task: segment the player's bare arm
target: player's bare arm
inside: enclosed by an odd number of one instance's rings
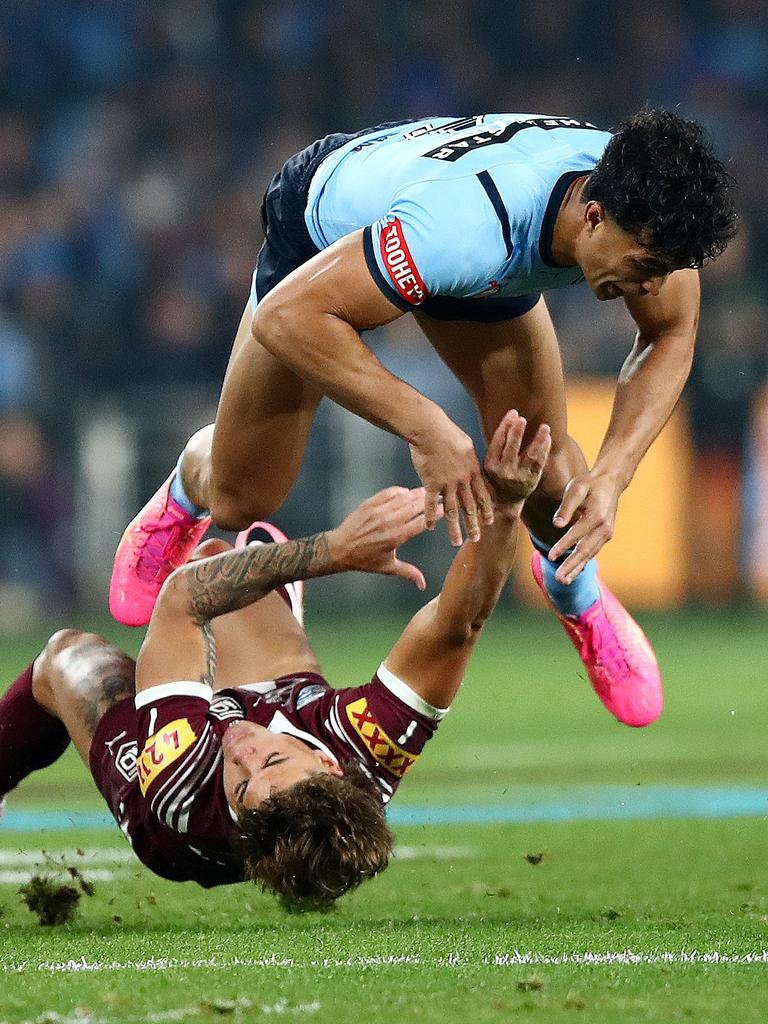
[[[424,590],[425,580],[419,568],[398,558],[396,548],[425,529],[424,488],[412,489],[393,487],[380,492],[360,505],[335,529],[286,543],[243,547],[187,563],[168,578],[159,596],[137,664],[136,691],[178,679],[197,680],[214,687],[216,672],[216,644],[211,620],[254,604],[279,586],[300,579],[307,579],[347,571],[361,571],[402,577]]]
[[[538,485],[550,450],[551,440],[549,427],[541,424],[528,447],[521,450],[527,421],[513,410],[503,417],[492,438],[484,462],[484,470],[494,496],[496,511],[494,524],[484,531],[479,543],[466,543],[455,556],[440,594],[416,614],[386,660],[386,667],[431,705],[438,708],[448,708],[461,684],[467,664],[485,622],[495,607],[503,587],[513,569],[518,525],[525,500]]]
[[[598,456],[590,470],[570,480],[554,519],[555,526],[571,526],[551,549],[549,557],[554,561],[570,549],[575,549],[557,570],[557,578],[565,583],[571,582],[612,536],[619,498],[631,480],[641,460],[668,420],[678,400],[690,372],[699,314],[699,276],[696,270],[680,270],[670,275],[656,294],[626,297],[626,304],[638,327],[634,345],[619,375],[611,420]]]
[[[383,295],[371,277],[363,254],[362,231],[356,231],[323,251],[295,271],[261,301],[252,320],[253,339],[301,377],[342,406],[409,442],[414,465],[426,489],[426,520],[428,530],[434,526],[441,497],[451,540],[456,545],[462,543],[459,510],[463,511],[468,537],[478,539],[481,523],[492,523],[492,506],[471,439],[437,405],[385,369],[360,338],[360,331],[391,322],[403,313]],[[242,387],[247,387],[247,368],[243,369]],[[247,361],[247,351],[237,355],[240,362]]]

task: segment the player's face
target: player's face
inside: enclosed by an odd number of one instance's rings
[[[340,776],[344,773],[337,763],[293,736],[275,733],[252,722],[240,721],[232,724],[222,736],[223,766],[223,785],[228,803],[234,811],[256,808],[273,793],[286,789],[313,774],[324,772]]]
[[[624,231],[606,215],[601,203],[587,202],[584,212],[584,226],[577,243],[577,260],[591,289],[599,300],[648,295],[658,295],[670,271],[657,262],[636,238]]]

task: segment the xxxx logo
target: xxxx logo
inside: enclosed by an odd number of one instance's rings
[[[419,755],[409,753],[396,744],[379,725],[368,707],[367,698],[361,698],[347,705],[346,711],[350,724],[378,763],[397,778],[402,778],[416,762]]]

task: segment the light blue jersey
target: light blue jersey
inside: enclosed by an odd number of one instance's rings
[[[363,227],[366,258],[372,275],[385,295],[402,310],[412,309],[431,296],[461,298],[509,298],[573,284],[583,278],[579,266],[558,267],[552,255],[552,236],[557,215],[569,184],[594,168],[612,136],[588,123],[569,118],[530,114],[489,114],[461,119],[435,118],[377,130],[349,141],[326,157],[312,177],[304,219],[313,243],[320,249]]]

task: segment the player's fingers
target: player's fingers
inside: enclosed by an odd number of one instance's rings
[[[527,424],[527,420],[521,416],[517,415],[508,421],[507,428],[507,433],[502,454],[502,463],[508,463],[514,460],[518,457],[524,434]]]
[[[396,538],[395,547],[397,547],[422,533],[426,528],[425,516],[423,511],[421,511],[406,522],[401,524]],[[442,517],[441,511],[438,518]]]
[[[486,450],[485,463],[491,466],[496,465],[501,459],[506,439],[508,426],[511,417],[517,416],[516,410],[511,410],[506,413],[497,426]]]
[[[538,470],[543,469],[548,457],[551,446],[551,434],[550,427],[546,424],[541,424],[532,440],[525,450],[524,455],[525,460]]]
[[[462,543],[462,538],[456,490],[453,487],[444,489],[443,496],[443,507],[449,535],[450,543],[456,547],[460,547]]]
[[[438,519],[438,509],[441,498],[440,492],[433,488],[427,487],[425,497],[425,503],[424,507],[425,515],[425,525],[427,530],[433,530]]]
[[[408,493],[408,488],[400,486],[391,486],[381,490],[374,495],[368,501],[385,504],[403,495]]]
[[[563,498],[553,517],[553,524],[557,527],[564,527],[569,523],[589,493],[589,488],[588,484],[571,480],[566,487]]]
[[[492,498],[487,486],[485,478],[484,478],[481,472],[472,478],[471,485],[479,512],[479,515],[483,525],[492,525],[494,521],[494,507]]]
[[[391,521],[397,523],[406,521],[425,509],[425,488],[408,489],[403,488],[401,494],[393,495],[380,509],[381,514]]]
[[[549,561],[555,561],[563,557],[567,552],[588,535],[592,527],[592,525],[588,518],[584,517],[576,521],[571,528],[564,533],[551,548],[548,555]]]
[[[400,560],[396,558],[392,564],[392,574],[404,579],[415,584],[420,591],[424,591],[426,587],[425,579],[421,571],[415,565]]]
[[[459,485],[457,493],[464,516],[465,527],[468,539],[477,542],[480,538],[480,531],[477,507],[472,489],[469,483],[463,483]]]
[[[602,545],[596,543],[589,537],[579,542],[571,553],[558,568],[555,574],[557,581],[563,584],[570,584],[579,575],[586,565],[598,552]]]

